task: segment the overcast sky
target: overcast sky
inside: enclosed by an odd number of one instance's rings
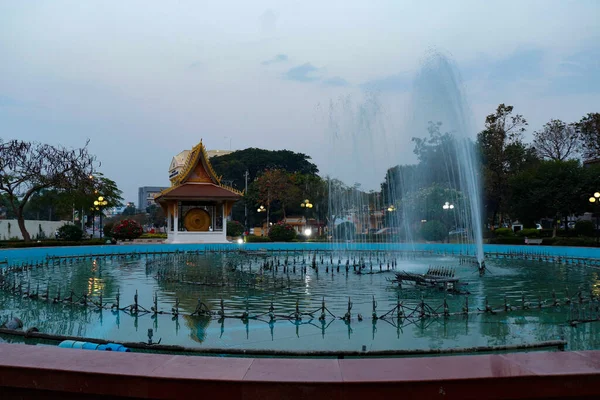
[[[449,56],[460,72],[476,129],[482,129],[485,117],[500,103],[510,104],[530,122],[528,135],[553,117],[575,122],[588,112],[600,112],[600,1],[538,1],[528,0],[496,2],[472,1],[211,1],[0,1],[0,136],[81,147],[89,137],[91,150],[103,162],[100,170],[119,184],[127,201],[137,201],[138,186],[168,185],[167,170],[172,156],[204,139],[207,149],[284,148],[309,154],[324,174],[331,173],[350,183],[360,181],[366,189],[378,187],[388,164],[413,162],[411,137],[426,134],[407,129],[402,120],[409,118],[413,77],[428,54],[435,50]],[[336,130],[379,139],[366,143],[350,135],[351,144],[335,142]],[[373,168],[365,168],[373,158],[378,161]],[[383,150],[386,157],[369,157]],[[353,164],[344,171],[342,164]]]

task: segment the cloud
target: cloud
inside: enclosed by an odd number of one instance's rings
[[[301,82],[312,82],[317,81],[321,79],[321,77],[312,75],[320,69],[309,63],[305,63],[305,64],[294,67],[287,71],[284,76],[286,80],[291,80]]]
[[[405,92],[411,89],[412,85],[412,78],[409,74],[405,73],[401,73],[365,82],[360,87],[365,90],[387,92]]]
[[[288,56],[285,54],[277,54],[272,58],[268,60],[263,61],[261,64],[264,65],[268,65],[276,63],[284,62],[288,61]]]
[[[351,85],[349,83],[349,82],[342,78],[338,76],[330,78],[329,78],[322,81],[323,85],[328,86],[342,87]]]
[[[14,107],[22,105],[22,103],[15,99],[4,95],[0,94],[0,107]]]
[[[600,93],[600,45],[599,47],[574,54],[566,58],[559,64],[557,76],[551,77],[548,87],[549,92],[562,95],[571,94],[579,94]]]

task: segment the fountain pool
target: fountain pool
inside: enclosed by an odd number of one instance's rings
[[[57,259],[37,255],[37,268],[20,268],[21,262],[9,264],[13,271],[4,273],[4,288],[0,293],[1,317],[19,316],[26,328],[35,327],[42,333],[124,342],[146,342],[151,328],[153,343],[223,351],[278,351],[291,354],[314,351],[335,352],[473,348],[487,346],[510,346],[565,339],[569,350],[600,349],[599,323],[591,322],[572,327],[568,321],[597,319],[600,291],[598,271],[593,265],[582,266],[577,254],[583,249],[526,248],[515,246],[499,254],[486,249],[488,273],[482,278],[459,246],[431,245],[409,251],[397,246],[363,245],[341,251],[323,244],[261,244],[255,247],[245,245],[241,253],[238,246],[168,248],[164,246],[137,248],[125,246],[80,249],[48,249]],[[423,275],[431,268],[450,270],[464,285],[460,292],[449,292],[435,288],[392,282],[399,271]],[[136,291],[139,308],[137,313],[128,306],[135,304]],[[5,341],[22,340],[3,334]],[[351,302],[350,319],[343,319]],[[495,313],[485,313],[486,302]],[[121,312],[110,307],[118,301]],[[323,300],[326,311],[321,319]],[[554,255],[548,249],[564,253]],[[21,251],[22,260],[28,251]],[[54,301],[60,291],[60,301]],[[169,250],[178,252],[158,254]]]

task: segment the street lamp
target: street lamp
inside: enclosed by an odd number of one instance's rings
[[[454,205],[446,201],[442,206],[443,210],[448,211],[452,210],[454,209]],[[449,244],[449,236],[448,234],[447,241]],[[446,224],[448,225],[447,218],[446,220]]]
[[[258,213],[265,212],[267,212],[267,218],[266,224],[267,228],[266,227],[267,234],[268,236],[269,228],[269,213],[266,211],[269,211],[262,205],[261,204],[257,210]]]
[[[600,215],[596,209],[596,227],[595,225],[596,232],[597,244],[600,240],[599,222],[600,216]],[[592,197],[589,198],[589,202],[593,204],[599,204],[600,200],[600,192],[595,192]]]
[[[312,208],[314,204],[310,203],[309,199],[306,199],[299,205],[303,208],[307,209],[307,210]],[[304,230],[306,236],[309,237],[312,232],[309,227]],[[306,224],[308,224],[308,217],[306,217],[305,220],[306,220]],[[307,235],[306,232],[309,232]]]
[[[387,209],[388,212],[392,212],[396,210],[396,207],[394,205],[390,205]]]
[[[445,210],[449,210],[454,209],[454,205],[449,203],[450,202],[445,202],[443,206],[441,207]]]
[[[100,238],[104,237],[103,236],[103,221],[102,223],[103,215],[102,208],[106,206],[108,203],[104,198],[103,196],[99,196],[94,202],[95,210],[101,211],[100,212],[100,225],[99,229],[100,233]]]
[[[306,199],[299,205],[303,208],[307,208],[308,209],[313,207],[313,204],[307,199]]]

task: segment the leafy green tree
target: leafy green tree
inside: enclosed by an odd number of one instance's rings
[[[412,224],[419,223],[423,220],[429,221],[434,220],[443,222],[446,227],[450,228],[456,225],[464,225],[466,222],[461,220],[462,216],[468,215],[468,203],[465,199],[462,193],[456,190],[438,185],[433,185],[407,194],[400,203],[399,211],[406,218],[411,218],[406,221]],[[453,204],[455,208],[446,210],[442,207],[447,202]]]
[[[163,209],[159,206],[154,204],[146,208],[146,211],[148,215],[148,219],[150,223],[153,227],[158,228],[162,228],[166,226],[166,216]]]
[[[64,190],[84,190],[90,186],[89,177],[93,169],[95,157],[89,154],[86,142],[84,147],[76,149],[69,149],[64,147],[19,140],[4,141],[0,139],[0,193],[4,194],[17,219],[19,227],[25,241],[30,241],[31,238],[25,227],[25,219],[24,210],[33,195],[45,189],[53,188]]]
[[[134,204],[134,203],[129,202],[123,210],[121,214],[124,216],[130,216],[135,215],[137,214],[137,210]]]
[[[429,241],[444,241],[448,236],[448,231],[445,225],[441,221],[434,220],[428,221],[422,224],[421,231],[421,235],[424,240]]]
[[[484,171],[483,176],[485,192],[484,203],[486,208],[491,215],[492,223],[496,222],[498,216],[506,207],[506,203],[509,193],[509,178],[537,161],[534,149],[523,143],[522,136],[527,123],[523,116],[519,114],[513,114],[513,107],[500,104],[494,113],[487,116],[484,130],[478,134],[477,144],[481,153]]]
[[[587,206],[586,185],[586,174],[579,161],[574,160],[568,161],[542,161],[536,166],[522,172],[511,178],[510,182],[511,190],[510,207],[511,213],[528,227],[534,227],[534,223],[542,218],[548,217],[556,219],[573,215],[578,215],[584,212]]]
[[[252,182],[266,170],[283,170],[289,173],[296,173],[314,175],[318,174],[318,169],[316,165],[310,161],[310,156],[302,153],[298,153],[287,150],[278,150],[274,151],[255,148],[249,148],[243,150],[235,151],[229,154],[211,158],[211,163],[214,169],[223,179],[231,182],[233,187],[239,190],[245,190],[245,172],[249,171],[248,182]]]
[[[576,125],[578,132],[579,132],[583,149],[583,155],[585,159],[591,159],[600,158],[600,113],[589,113],[581,119]]]
[[[425,185],[436,183],[453,187],[458,187],[459,172],[456,160],[457,149],[453,134],[449,132],[441,133],[442,123],[429,121],[428,130],[429,137],[425,138],[419,138],[413,137],[412,140],[415,144],[414,152],[417,156],[419,160],[419,181],[424,182]]]
[[[287,150],[280,150],[274,151],[255,148],[251,148],[233,152],[229,154],[211,158],[211,163],[216,172],[222,177],[222,181],[226,182],[238,190],[245,190],[245,175],[248,170],[248,191],[242,200],[235,203],[232,209],[232,218],[239,221],[246,221],[245,212],[247,208],[248,225],[253,226],[264,220],[264,216],[256,212],[256,208],[258,192],[256,186],[252,186],[253,182],[266,170],[281,169],[290,174],[299,174],[305,176],[317,176],[318,170],[317,166],[311,162],[309,156],[301,153],[297,153]],[[273,205],[273,214],[281,217],[283,213],[278,203]],[[320,212],[324,211],[321,207]]]
[[[272,203],[279,202],[284,220],[286,217],[286,207],[295,202],[300,203],[300,189],[295,185],[294,176],[281,169],[275,170],[267,170],[257,178],[253,184],[257,189],[258,194],[257,199],[259,204],[270,208]]]

